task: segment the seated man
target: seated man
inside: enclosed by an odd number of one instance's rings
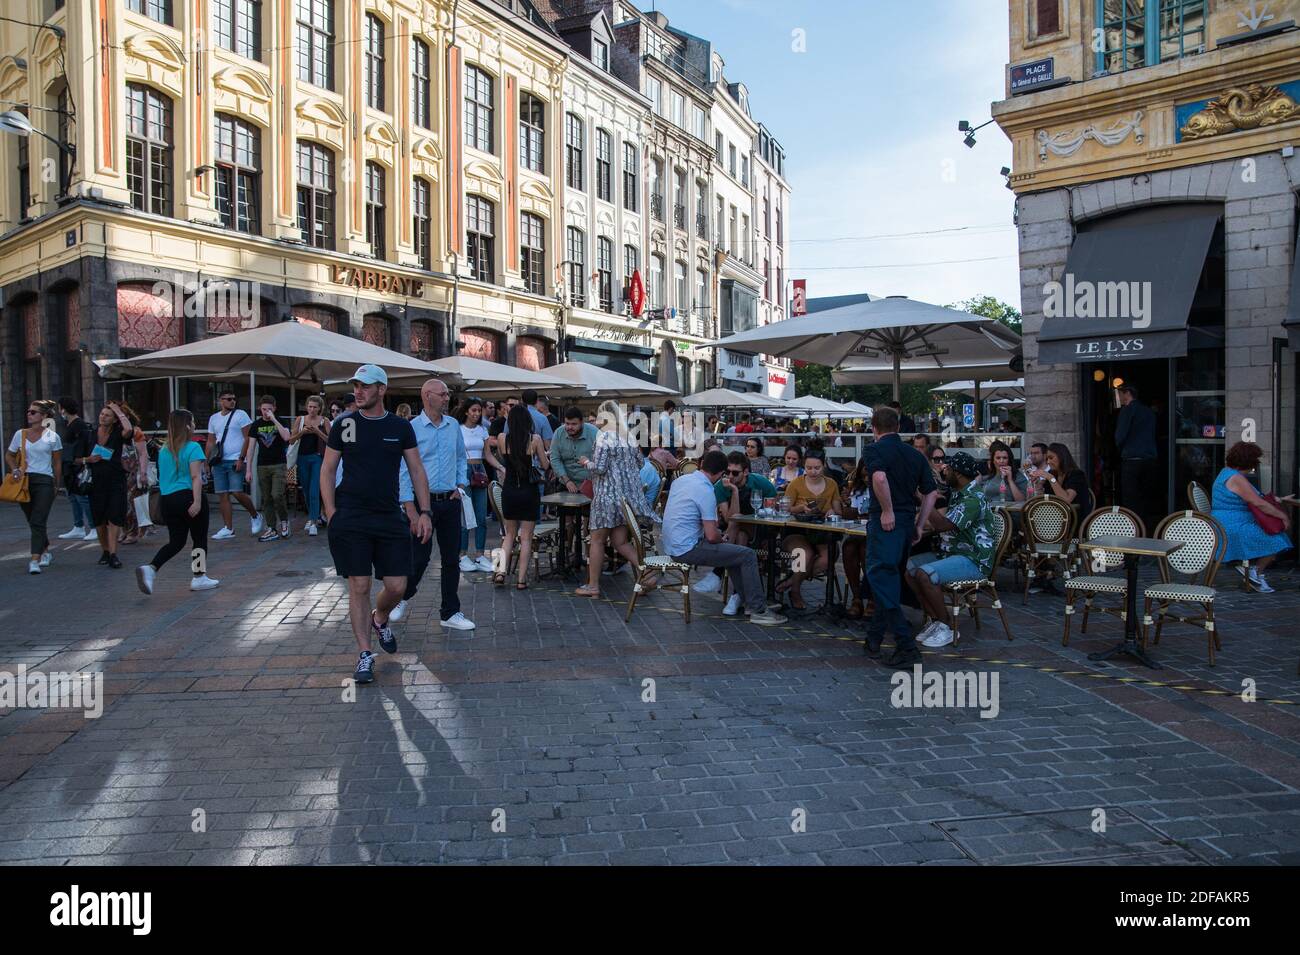
[[[755,491],[763,498],[774,498],[778,496],[777,488],[764,477],[750,473],[749,458],[742,452],[731,452],[727,457],[727,469],[722,479],[713,486],[718,503],[719,525],[724,530],[724,540],[746,547],[757,537],[748,526],[737,523],[731,519],[738,515],[753,516],[755,512],[752,499]],[[695,588],[700,593],[715,592],[721,588],[722,568],[715,568],[714,575],[705,577]],[[739,612],[740,594],[733,593],[722,611],[729,616]]]
[[[952,643],[955,637],[946,620],[948,613],[942,588],[947,583],[960,580],[985,579],[991,571],[996,545],[992,530],[992,512],[985,498],[976,491],[972,484],[979,471],[978,463],[964,451],[949,456],[942,476],[952,492],[946,516],[932,511],[928,525],[940,532],[940,554],[920,554],[909,560],[905,580],[933,621],[917,638],[927,648],[938,648]]]
[[[639,473],[639,476],[645,491],[647,506],[652,512],[655,508],[663,479],[651,459],[648,455],[645,448],[640,449],[643,458]]]
[[[768,611],[756,553],[748,548],[725,542],[718,526],[718,508],[714,485],[727,467],[727,459],[720,451],[709,451],[701,460],[698,470],[678,478],[672,483],[664,514],[661,538],[663,552],[675,560],[686,563],[727,569],[731,572],[733,585],[745,607],[751,623],[767,626],[785,624],[786,618]]]
[[[550,455],[553,471],[560,486],[564,491],[592,496],[591,474],[588,468],[582,465],[582,460],[594,458],[595,441],[600,433],[596,425],[584,422],[581,410],[574,405],[565,409],[563,427],[554,432],[550,450]]]

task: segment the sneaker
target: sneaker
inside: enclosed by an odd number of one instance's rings
[[[489,573],[493,572],[495,568],[491,558],[486,555],[480,555],[475,561],[479,569],[484,572]]]
[[[204,574],[192,578],[190,589],[193,591],[200,591],[214,589],[220,584],[219,580],[213,579]]]
[[[354,682],[358,684],[365,684],[373,682],[374,677],[373,672],[373,668],[375,656],[371,651],[361,651],[359,658],[354,674]]]
[[[100,565],[107,565],[109,562],[110,556],[107,551],[102,551],[101,556],[97,562]]]
[[[784,616],[777,614],[769,610],[762,611],[764,612],[749,615],[748,619],[751,624],[763,626],[776,626],[786,623],[788,618]]]
[[[29,561],[28,570],[29,574],[33,575],[37,575],[42,572],[39,563],[36,561]]]
[[[695,593],[702,594],[710,594],[720,592],[722,585],[722,579],[716,574],[709,572],[698,582],[692,588]]]
[[[318,536],[318,526],[313,522],[309,522],[306,526],[306,532],[308,536]]]
[[[372,610],[371,624],[372,622],[372,629],[377,637],[382,648],[386,652],[390,654],[397,652],[397,642],[392,630],[388,623],[382,626],[378,624]]]
[[[147,595],[152,595],[156,573],[156,569],[150,564],[141,565],[136,568],[136,574],[137,584],[141,592]]]
[[[863,651],[869,658],[877,660],[881,658],[881,648],[883,641],[883,637],[877,638],[869,635],[864,639],[863,646]]]
[[[389,615],[389,623],[400,622],[405,617],[408,607],[408,601],[402,600],[396,606]]]
[[[224,527],[214,534],[211,539],[214,540],[224,540],[233,538],[236,536],[231,527]]]
[[[952,644],[955,638],[952,629],[946,624],[941,623],[932,630],[927,637],[918,638],[918,642],[928,648],[935,649]]]
[[[267,527],[265,519],[263,515],[259,514],[251,519],[250,529],[250,533],[254,536],[261,534]]]
[[[927,639],[933,635],[937,627],[941,625],[942,621],[936,620],[932,620],[916,637],[917,642],[924,644]]]
[[[111,569],[120,569],[124,566],[116,554],[110,554],[107,564]]]
[[[289,524],[286,522],[281,522],[279,528],[279,533],[282,538],[289,539],[291,533]]]
[[[1252,586],[1257,592],[1266,594],[1276,592],[1268,584],[1265,576],[1252,569],[1249,576],[1250,582]]]
[[[58,535],[58,539],[67,540],[86,539],[86,534],[85,530],[79,527],[75,527],[62,534]]]
[[[725,616],[737,616],[741,608],[741,594],[732,594],[729,598],[722,611]]]
[[[462,555],[459,561],[459,570],[463,573],[469,573],[478,572],[480,569],[477,563],[466,555]]]
[[[918,647],[913,646],[905,650],[897,648],[892,655],[885,661],[886,665],[892,668],[906,669],[923,662],[922,653]]]
[[[475,624],[467,618],[461,612],[457,612],[447,619],[441,621],[441,626],[444,628],[467,631],[475,629]]]
[[[39,558],[39,563],[42,568],[50,566],[52,562],[52,552],[47,551]]]
[[[267,542],[274,541],[280,538],[279,532],[275,528],[270,528],[257,539],[261,542]]]
[[[83,540],[88,541],[98,541],[98,532],[93,528],[89,528],[86,532]]]

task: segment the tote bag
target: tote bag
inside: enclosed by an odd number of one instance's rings
[[[1253,503],[1247,502],[1249,508],[1256,522],[1265,533],[1271,535],[1281,533],[1284,529],[1284,524],[1282,520],[1267,513]],[[1274,493],[1262,496],[1264,500],[1276,507],[1281,507]]]
[[[21,473],[20,477],[15,479],[10,471],[6,470],[4,475],[3,482],[0,486],[0,501],[19,503],[26,503],[30,501],[30,495],[28,475],[25,469],[25,451],[26,439],[24,433],[20,432],[18,469]]]

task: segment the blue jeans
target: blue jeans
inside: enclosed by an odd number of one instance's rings
[[[70,494],[68,495],[72,506],[73,512],[74,526],[88,530],[93,529],[94,525],[92,520],[89,499],[88,495]]]
[[[914,533],[915,514],[903,511],[895,511],[895,528],[886,532],[881,525],[879,513],[873,513],[869,520],[866,554],[866,576],[874,598],[876,610],[868,629],[868,637],[874,642],[882,642],[886,628],[894,634],[897,649],[909,649],[915,646],[913,634],[901,607],[901,586],[900,563]]]
[[[909,570],[924,569],[931,582],[938,586],[942,586],[953,581],[979,579],[985,576],[976,564],[966,556],[958,555],[944,557],[938,554],[925,554],[910,558],[907,565]]]
[[[487,533],[486,523],[487,517],[487,488],[466,488],[470,494],[477,525],[475,529],[475,546],[481,555],[485,549]],[[460,531],[460,550],[462,554],[468,550],[469,530],[462,527]]]
[[[297,477],[298,485],[305,493],[307,499],[309,520],[313,522],[319,521],[320,515],[320,476],[322,455],[305,455],[299,454],[297,461]]]

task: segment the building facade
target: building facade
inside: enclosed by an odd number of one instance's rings
[[[1297,489],[1297,366],[1287,333],[1297,322],[1296,217],[1300,164],[1292,146],[1300,135],[1300,3],[1290,0],[1250,6],[1199,0],[1012,0],[1007,98],[993,105],[993,116],[1014,144],[1012,176],[1019,230],[1028,429],[1036,440],[1063,440],[1091,473],[1099,503],[1117,502],[1118,453],[1113,439],[1118,385],[1128,382],[1157,413],[1164,512],[1185,506],[1188,481],[1210,486],[1222,466],[1226,448],[1241,439],[1263,446],[1262,485],[1283,494]]]
[[[759,122],[757,143],[753,158],[756,246],[755,263],[763,275],[763,286],[759,301],[758,324],[763,325],[782,320],[789,315],[788,307],[786,225],[788,221],[790,188],[785,178],[784,149],[767,128]],[[766,392],[771,397],[792,399],[795,395],[793,367],[788,359],[765,356]]]

